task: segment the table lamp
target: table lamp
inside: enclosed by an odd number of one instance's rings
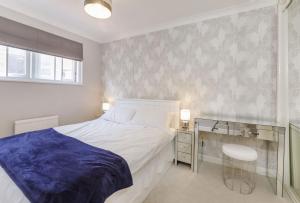
[[[107,102],[103,102],[102,104],[102,108],[103,112],[105,112],[109,110],[110,108],[110,103]]]
[[[190,114],[190,110],[188,109],[182,109],[180,113],[180,117],[183,125],[182,124],[182,128],[187,129],[189,128]]]

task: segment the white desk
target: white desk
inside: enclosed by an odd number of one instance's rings
[[[276,123],[266,122],[257,122],[246,120],[230,120],[214,118],[197,118],[194,125],[195,131],[194,169],[195,174],[198,172],[199,150],[199,137],[200,135],[201,146],[204,141],[200,133],[208,132],[231,136],[254,137],[258,139],[264,140],[268,143],[272,142],[276,144],[277,154],[277,161],[276,178],[272,178],[267,174],[271,184],[274,189],[275,194],[282,196],[283,194],[284,172],[284,162],[285,130],[284,126]],[[269,147],[267,150],[269,154]]]

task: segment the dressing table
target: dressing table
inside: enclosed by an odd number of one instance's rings
[[[267,165],[266,163],[267,174],[266,174],[276,195],[283,196],[284,166],[285,126],[277,123],[267,122],[257,122],[246,120],[230,120],[215,118],[196,118],[194,126],[195,139],[194,156],[194,172],[197,173],[199,165],[203,160],[203,148],[205,140],[204,135],[208,136],[213,133],[228,136],[232,136],[249,138],[253,138],[267,142]],[[269,168],[269,153],[276,153],[277,158],[276,169],[276,173],[275,177],[268,172],[275,169]],[[272,152],[268,145],[272,143],[275,147]],[[274,163],[271,164],[274,166]]]

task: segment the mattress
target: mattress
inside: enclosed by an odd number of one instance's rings
[[[135,182],[136,174],[156,156],[169,144],[170,144],[174,137],[174,132],[170,130],[130,124],[121,124],[109,121],[100,118],[95,120],[77,124],[58,127],[54,129],[63,134],[77,139],[93,146],[111,151],[123,157],[127,161]],[[0,202],[23,203],[27,203],[29,202],[21,191],[9,177],[4,170],[0,166]]]

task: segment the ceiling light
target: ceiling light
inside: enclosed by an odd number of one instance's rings
[[[112,11],[112,4],[111,0],[85,0],[84,4],[84,8],[87,13],[91,16],[97,18],[103,19],[107,19],[107,18],[111,17]]]

